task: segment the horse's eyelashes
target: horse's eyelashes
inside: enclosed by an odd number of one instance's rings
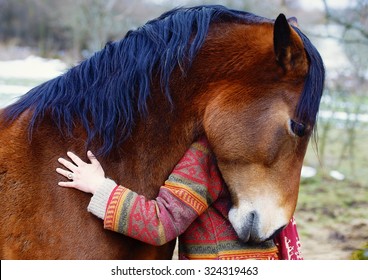
[[[290,126],[291,130],[295,135],[299,137],[303,137],[305,135],[306,131],[305,125],[302,123],[297,122],[293,120],[290,121]]]

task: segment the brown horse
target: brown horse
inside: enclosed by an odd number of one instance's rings
[[[206,135],[216,157],[221,173],[231,192],[234,205],[228,216],[238,234],[244,241],[261,242],[270,238],[288,223],[296,207],[302,163],[315,122],[323,87],[324,71],[321,57],[308,39],[281,14],[275,21],[218,6],[201,6],[192,8],[173,10],[129,33],[120,41],[107,44],[104,49],[64,74],[35,88],[0,113],[0,259],[167,259],[172,257],[174,243],[155,247],[103,229],[102,222],[86,211],[90,196],[74,190],[55,187],[61,179],[54,171],[57,166],[57,158],[71,150],[82,156],[88,148],[97,152],[107,175],[131,189],[152,199],[176,163],[193,141],[202,135]]]

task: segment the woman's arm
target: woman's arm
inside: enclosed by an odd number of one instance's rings
[[[72,172],[73,181],[59,183],[60,186],[74,188],[94,194],[88,207],[89,211],[104,219],[104,225],[106,229],[112,230],[154,245],[161,245],[175,238],[186,230],[189,225],[201,214],[205,211],[212,202],[216,200],[222,189],[222,182],[215,164],[204,140],[194,143],[175,167],[165,184],[161,187],[156,200],[148,200],[144,197],[122,186],[117,185],[114,181],[105,178],[103,170],[96,158],[89,152],[88,157],[92,163],[86,163],[72,153],[67,154],[74,163],[62,159],[58,161],[69,170],[59,168],[57,172],[68,178]],[[208,187],[212,188],[210,193]]]

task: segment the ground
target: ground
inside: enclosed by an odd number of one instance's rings
[[[330,179],[323,179],[315,182],[302,185],[300,193],[299,201],[295,215],[297,220],[299,233],[301,238],[303,255],[305,259],[314,259],[332,260],[351,259],[354,251],[363,248],[368,242],[368,216],[367,212],[368,206],[368,187],[364,184],[358,184],[347,181],[338,182]]]
[[[302,251],[304,258],[308,260],[344,260],[351,259],[354,251],[362,248],[368,241],[368,225],[367,220],[361,219],[352,220],[351,224],[337,224],[334,226],[324,226],[315,221],[310,213],[306,213],[302,211],[298,214],[299,220],[303,219],[307,222],[299,223],[304,225],[299,227],[299,230],[304,231],[301,235]]]

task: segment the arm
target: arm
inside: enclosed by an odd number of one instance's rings
[[[165,184],[161,187],[156,200],[148,200],[143,196],[136,193],[105,178],[103,172],[103,180],[94,178],[94,181],[101,182],[101,187],[96,186],[90,187],[83,183],[81,188],[72,182],[63,182],[62,186],[76,188],[82,190],[89,190],[94,194],[89,205],[88,210],[104,220],[104,225],[106,229],[112,230],[154,245],[161,245],[175,238],[186,230],[189,225],[217,198],[222,189],[222,183],[216,167],[207,148],[206,142],[201,141],[193,144],[175,167]],[[75,174],[74,181],[82,182],[79,174],[84,174],[83,170],[89,167],[78,158],[74,158],[74,154],[67,153],[82,171],[77,171],[75,167],[69,164],[65,165],[65,160],[58,160]],[[59,173],[67,177],[70,171],[58,170]]]
[[[194,220],[206,209],[211,201],[199,196],[195,190],[189,189],[185,185],[175,184],[171,182],[167,182],[160,189],[158,196],[155,200],[148,200],[143,196],[136,193],[122,186],[116,186],[109,199],[104,220],[104,228],[115,231],[153,245],[162,245],[174,239],[185,231]],[[88,208],[92,210],[91,203]]]

